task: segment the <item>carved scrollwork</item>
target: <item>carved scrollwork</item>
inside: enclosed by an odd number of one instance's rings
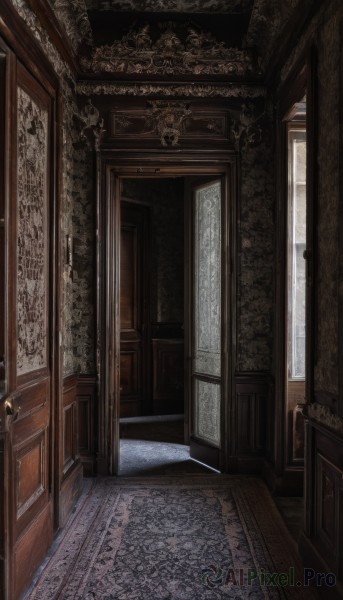
[[[243,76],[249,73],[258,74],[249,51],[226,47],[223,42],[218,42],[209,32],[201,31],[189,25],[183,30],[173,22],[168,22],[159,36],[155,40],[151,33],[149,24],[137,30],[132,29],[120,40],[115,41],[112,45],[107,45],[95,48],[91,58],[83,58],[81,62],[84,69],[93,72],[157,75],[230,75]]]

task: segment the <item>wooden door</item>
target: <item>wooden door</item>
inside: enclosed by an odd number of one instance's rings
[[[149,277],[148,243],[149,221],[149,208],[142,205],[121,201],[121,234],[120,257],[120,417],[127,417],[138,416],[147,413],[149,400],[148,391],[151,387],[150,376],[149,319],[148,285]]]
[[[51,279],[52,244],[50,232],[50,218],[54,203],[51,183],[53,152],[53,106],[51,98],[37,81],[18,63],[13,72],[13,84],[10,97],[13,110],[13,121],[11,125],[11,171],[8,176],[9,192],[5,218],[5,232],[7,248],[5,265],[7,286],[5,299],[6,309],[5,361],[6,377],[4,394],[0,404],[1,468],[4,482],[3,495],[4,504],[0,503],[4,533],[6,541],[2,551],[1,562],[5,585],[2,591],[3,597],[10,600],[19,598],[44,557],[52,541],[53,533],[52,474],[52,413],[51,374],[52,340],[54,320],[51,303],[52,294]]]
[[[191,297],[190,374],[190,421],[191,425],[190,446],[191,457],[221,471],[224,467],[224,453],[225,386],[227,367],[225,363],[228,325],[225,318],[226,294],[226,272],[223,268],[226,244],[224,188],[222,178],[199,184],[195,183],[192,187],[191,209],[190,214],[192,235],[191,264]]]

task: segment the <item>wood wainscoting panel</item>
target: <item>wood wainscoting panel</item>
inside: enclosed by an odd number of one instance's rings
[[[95,451],[96,445],[96,420],[95,416],[97,393],[97,379],[96,375],[86,375],[82,374],[78,376],[77,387],[78,424],[79,454],[85,476],[94,476],[96,472],[96,455]]]
[[[59,474],[59,488],[60,492],[59,496],[58,525],[63,527],[82,489],[82,466],[79,453],[78,426],[77,382],[79,375],[73,374],[66,377],[63,382],[62,413],[62,427],[60,433]]]
[[[322,589],[318,587],[319,596],[329,600],[335,600],[343,597],[343,438],[339,433],[316,420],[306,417],[305,421],[306,433],[306,464],[307,468],[305,474],[305,509],[304,530],[301,534],[299,544],[300,553],[305,563],[318,572],[333,573],[337,576],[336,586],[330,588],[325,585]]]
[[[338,534],[338,530],[336,526],[337,522],[337,499],[338,489],[337,482],[342,477],[343,473],[321,455],[318,452],[317,457],[316,499],[316,504],[317,508],[316,515],[316,532],[320,546],[325,547],[325,552],[334,557],[335,557],[336,538]]]
[[[248,374],[236,376],[236,413],[237,417],[236,438],[236,445],[237,457],[260,456],[265,455],[266,443],[266,434],[267,410],[269,387],[269,380],[267,376],[262,376],[258,374]]]

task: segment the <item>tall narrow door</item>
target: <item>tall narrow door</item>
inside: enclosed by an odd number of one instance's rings
[[[148,286],[149,279],[148,246],[149,208],[142,205],[121,201],[120,280],[120,417],[127,417],[139,416],[146,413],[148,408],[150,383],[149,319]]]
[[[50,232],[50,220],[53,203],[51,183],[53,135],[52,126],[52,99],[32,76],[18,63],[16,71],[16,91],[12,98],[16,117],[12,125],[12,177],[8,176],[10,195],[4,221],[7,250],[5,267],[7,284],[5,288],[6,324],[4,355],[0,404],[0,469],[4,482],[3,496],[0,503],[4,528],[5,545],[1,547],[1,572],[4,582],[3,596],[11,600],[19,598],[30,581],[48,549],[53,537],[52,471],[52,425],[51,368],[53,324],[51,281],[52,246]]]
[[[223,198],[223,184],[221,178],[198,185],[193,186],[191,204],[192,241],[191,278],[192,285],[191,302],[191,327],[190,346],[191,350],[190,387],[191,400],[190,405],[190,416],[191,428],[190,443],[191,457],[201,461],[218,470],[222,470],[224,466],[224,437],[223,433],[224,423],[224,374],[227,366],[222,361],[225,355],[226,335],[223,335],[223,308],[225,304],[225,283],[223,273],[223,250],[226,233],[224,226],[225,204]]]

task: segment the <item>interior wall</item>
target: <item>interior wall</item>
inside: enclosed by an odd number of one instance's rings
[[[253,139],[243,135],[240,146],[241,164],[237,222],[238,281],[237,294],[237,372],[271,372],[273,361],[274,263],[274,203],[275,199],[274,178],[274,145],[272,133],[272,116],[271,107],[267,101],[265,104],[256,108],[250,103],[243,104],[240,115],[240,122],[244,123],[245,114],[253,111],[257,119],[257,132]]]
[[[149,203],[151,211],[151,322],[156,323],[183,323],[184,317],[184,231],[184,189],[183,178],[173,179],[124,179],[122,187],[122,197]]]
[[[343,14],[341,3],[335,1],[328,4],[326,10],[322,9],[310,24],[308,30],[292,53],[281,72],[281,82],[285,81],[308,45],[313,45],[316,49],[318,93],[318,119],[317,123],[318,139],[317,176],[318,180],[317,211],[317,229],[314,233],[316,242],[315,289],[314,382],[315,399],[337,400],[339,392],[339,278],[339,200],[340,188],[339,143],[340,79],[340,24]]]

